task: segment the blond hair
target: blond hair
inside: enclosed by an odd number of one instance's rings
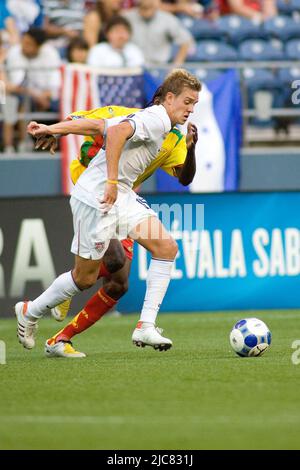
[[[191,89],[195,91],[200,92],[202,87],[201,83],[197,77],[184,69],[175,69],[168,74],[160,88],[159,96],[162,101],[164,100],[168,92],[175,94],[173,95],[178,95],[182,92],[185,87]]]

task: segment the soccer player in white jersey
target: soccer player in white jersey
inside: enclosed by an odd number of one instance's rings
[[[147,289],[139,321],[133,333],[132,340],[137,345],[148,345],[161,350],[170,348],[172,343],[171,339],[162,336],[156,326],[156,318],[170,281],[172,267],[178,249],[176,243],[160,222],[156,215],[132,189],[133,183],[154,159],[166,135],[175,124],[185,124],[198,100],[201,84],[197,78],[183,69],[174,70],[165,80],[161,90],[162,104],[153,106],[130,116],[106,120],[94,121],[96,135],[99,131],[106,134],[105,150],[101,150],[84,173],[80,177],[72,192],[70,202],[73,214],[74,234],[71,250],[75,255],[75,264],[74,269],[59,276],[44,293],[31,302],[19,302],[15,307],[18,324],[18,340],[26,349],[34,348],[34,336],[38,321],[47,311],[81,291],[94,285],[98,276],[100,261],[109,245],[109,241],[114,238],[124,239],[129,235],[150,252],[152,257],[147,277]]]

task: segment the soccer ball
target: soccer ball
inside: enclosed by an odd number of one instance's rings
[[[234,351],[241,357],[250,357],[262,355],[269,347],[271,343],[271,333],[266,324],[257,318],[247,318],[239,321],[235,324],[230,334],[230,343]]]

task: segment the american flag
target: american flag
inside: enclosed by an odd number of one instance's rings
[[[113,70],[109,69],[96,70],[89,67],[75,64],[66,64],[62,69],[61,108],[61,120],[65,119],[75,111],[91,109],[109,105],[120,105],[130,107],[142,108],[145,102],[144,89],[144,78],[142,69],[138,68],[132,69]],[[81,136],[70,135],[62,139],[62,184],[64,194],[69,194],[72,188],[72,184],[69,173],[69,165],[71,161],[78,156],[83,139]]]

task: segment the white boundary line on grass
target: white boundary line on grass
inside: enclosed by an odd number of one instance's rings
[[[155,416],[151,417],[139,416],[47,416],[39,415],[33,416],[28,415],[26,416],[0,416],[0,423],[37,424],[92,424],[96,425],[103,424],[131,424],[135,425],[139,423],[142,424],[162,424],[162,422],[168,425],[171,423],[175,424],[183,421],[192,424],[197,424],[202,425],[211,424],[211,420],[207,416],[204,420],[202,416],[186,416],[182,417],[168,416]],[[284,414],[276,416],[261,417],[261,421],[255,416],[245,415],[242,419],[247,420],[248,425],[260,424],[265,426],[277,424],[298,424],[300,427],[300,421],[299,416],[285,416]],[[213,420],[214,424],[225,424],[240,425],[241,421],[241,415],[236,420],[230,415],[214,417]]]

